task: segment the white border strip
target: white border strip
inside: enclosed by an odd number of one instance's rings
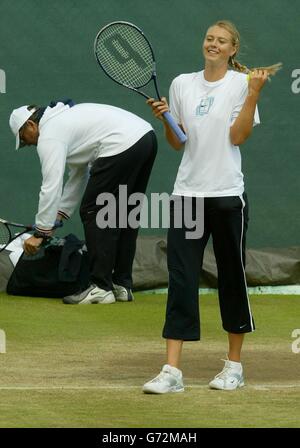
[[[249,319],[251,327],[252,332],[255,330],[254,325],[249,296],[249,291],[247,287],[246,275],[245,268],[243,260],[243,246],[244,226],[244,209],[246,204],[242,196],[240,196],[240,199],[242,203],[241,215],[242,221],[241,227],[240,248],[241,266],[242,266],[244,281],[244,285],[246,293],[248,306]]]

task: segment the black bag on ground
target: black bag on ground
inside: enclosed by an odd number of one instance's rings
[[[41,248],[37,256],[26,256],[24,252],[21,256],[9,280],[7,287],[7,293],[11,295],[54,298],[61,298],[87,288],[89,284],[89,278],[88,255],[84,246],[84,242],[77,239],[76,235],[70,234],[64,238],[59,240],[54,238],[46,246]]]

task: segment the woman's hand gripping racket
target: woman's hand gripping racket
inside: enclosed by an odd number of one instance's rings
[[[162,100],[158,90],[154,53],[149,41],[141,30],[133,24],[122,21],[109,23],[99,31],[96,37],[94,45],[94,51],[96,59],[100,66],[109,77],[116,82],[138,93],[144,97],[150,99],[148,95],[139,89],[146,86],[152,80],[153,80],[158,99]],[[181,143],[185,143],[187,137],[175,121],[169,112],[165,112],[163,115]]]
[[[7,221],[3,219],[0,219],[0,252],[4,250],[14,240],[27,232],[35,231],[35,225],[25,225],[17,223]],[[62,221],[56,221],[53,230],[63,225]],[[21,230],[17,233],[15,233],[16,229]]]

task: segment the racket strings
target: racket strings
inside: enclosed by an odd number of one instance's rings
[[[11,238],[11,234],[9,229],[5,224],[1,223],[0,224],[0,246],[6,245],[10,240]]]
[[[97,37],[95,45],[95,51],[98,61],[109,76],[121,84],[131,87],[138,88],[147,84],[152,78],[154,63],[153,53],[149,43],[142,33],[137,29],[129,25],[120,23],[110,25],[102,30]]]

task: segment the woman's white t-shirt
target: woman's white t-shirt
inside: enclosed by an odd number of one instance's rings
[[[207,82],[204,77],[204,71],[180,75],[173,80],[170,89],[170,111],[177,122],[182,125],[187,135],[183,157],[177,175],[173,191],[174,195],[205,197],[240,196],[244,191],[244,183],[241,168],[241,156],[239,147],[232,144],[230,140],[230,128],[241,111],[248,92],[248,84],[247,75],[235,71],[229,70],[221,80],[214,82]],[[253,126],[260,123],[259,115],[256,107]]]

